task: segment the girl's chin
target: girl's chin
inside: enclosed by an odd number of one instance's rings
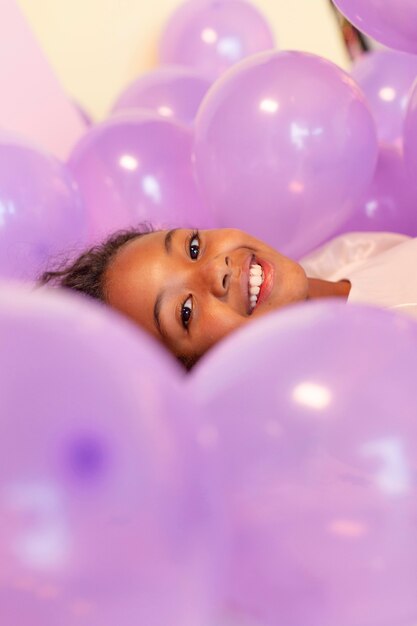
[[[276,307],[277,309],[279,305],[275,306],[272,302],[264,302],[257,306],[252,312],[250,316],[250,318],[255,318],[264,315],[264,314],[274,310]]]

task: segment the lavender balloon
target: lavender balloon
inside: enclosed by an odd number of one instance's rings
[[[197,432],[212,455],[213,473],[222,476],[224,514],[231,524],[231,550],[223,611],[250,618],[263,626],[374,626],[415,623],[417,616],[415,581],[417,577],[417,493],[415,475],[417,459],[416,387],[417,355],[417,324],[387,311],[330,302],[294,306],[251,324],[225,341],[198,365],[189,382],[189,390],[200,403]]]
[[[191,67],[213,80],[237,62],[255,53],[275,47],[274,37],[267,22],[254,5],[244,0],[190,0],[180,6],[170,19],[161,38],[159,54],[161,63],[172,63]]]
[[[43,626],[104,626],[119,624],[126,626],[206,625],[212,600],[215,545],[210,508],[210,491],[202,481],[201,464],[187,424],[187,403],[183,401],[179,386],[182,378],[176,364],[156,343],[115,314],[74,297],[44,293],[35,294],[4,286],[0,290],[0,393],[2,400],[2,418],[0,422],[0,557],[1,561],[0,612],[4,624]]]
[[[414,191],[417,193],[417,82],[416,80],[411,91],[404,124],[403,135],[404,159],[406,166],[409,182]]]
[[[131,109],[144,109],[151,110],[167,118],[173,118],[191,126],[201,102],[211,83],[210,81],[202,76],[196,71],[187,67],[169,66],[159,68],[140,77],[121,94],[113,108],[113,112]]]
[[[210,223],[205,206],[197,190],[192,173],[191,157],[192,135],[189,129],[177,122],[166,120],[155,114],[130,112],[118,115],[101,124],[97,125],[86,134],[75,148],[69,160],[69,166],[80,187],[89,215],[90,238],[99,239],[115,230],[145,221],[151,222],[155,225],[206,226]]]
[[[0,134],[0,277],[24,280],[34,280],[48,264],[49,259],[66,249],[75,248],[84,244],[87,236],[87,216],[76,183],[67,168],[55,158],[32,145],[10,135]]]
[[[408,103],[409,93],[413,83],[417,76],[417,56],[390,50],[378,50],[360,56],[353,65],[351,75],[364,92],[370,106],[376,122],[379,141],[390,143],[399,142],[402,137],[404,119]]]
[[[390,48],[412,53],[417,53],[417,5],[415,0],[332,0],[338,8],[357,28]]]
[[[371,182],[377,160],[377,142],[374,122],[365,99],[353,79],[335,65],[317,56],[298,52],[271,52],[257,55],[241,63],[213,85],[203,102],[196,119],[195,146],[195,168],[197,179],[220,225],[241,228],[261,238],[290,256],[300,257],[331,236],[350,215],[355,203]]]
[[[348,221],[340,228],[339,233],[354,231],[376,231],[397,232],[412,236],[417,236],[417,191],[413,187],[408,177],[401,150],[394,146],[381,146],[375,175],[372,182],[356,206],[354,211]]]

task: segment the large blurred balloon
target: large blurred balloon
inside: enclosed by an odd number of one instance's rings
[[[34,280],[48,264],[50,259],[68,249],[80,247],[85,243],[87,234],[87,220],[85,210],[76,183],[67,168],[54,157],[23,141],[10,135],[0,133],[0,277],[27,280]]]
[[[365,99],[353,79],[335,65],[317,56],[299,52],[272,53],[258,54],[231,70],[214,84],[203,101],[196,119],[195,148],[195,168],[198,181],[220,225],[238,227],[248,231],[291,256],[302,256],[334,233],[350,214],[354,204],[370,183],[375,169],[377,150],[375,125]]]
[[[410,90],[417,75],[417,56],[390,50],[378,50],[359,56],[353,66],[351,72],[352,76],[362,89],[369,103],[376,122],[378,136],[381,141],[389,143],[399,142],[402,138],[403,126]]]
[[[353,24],[361,31],[389,47],[407,52],[417,53],[417,3],[413,0],[332,0],[338,8],[348,19]]]
[[[171,63],[188,66],[194,68],[206,76],[215,79],[223,72],[242,59],[255,53],[275,47],[274,37],[267,22],[254,5],[244,0],[189,0],[180,6],[174,13],[169,21],[161,38],[159,55],[162,63]]]
[[[187,424],[188,408],[179,391],[181,378],[175,363],[151,339],[114,314],[70,296],[23,292],[9,286],[0,288],[0,389],[1,405],[0,436],[0,623],[10,626],[135,626],[142,624],[157,626],[207,625],[213,591],[215,545],[212,527],[209,490],[203,485],[201,467]]]
[[[417,194],[417,80],[416,80],[411,91],[403,129],[403,139],[404,159],[410,184]]]
[[[351,217],[339,228],[339,233],[354,231],[381,231],[401,233],[412,236],[417,236],[417,191],[413,187],[408,177],[401,150],[394,146],[381,146],[377,166],[373,180],[366,191],[356,205]]]
[[[164,117],[178,120],[188,125],[192,124],[201,102],[211,83],[212,82],[202,76],[196,71],[187,67],[173,66],[159,68],[140,77],[121,94],[113,108],[113,112],[132,109],[146,109],[154,111]]]
[[[90,238],[97,239],[115,230],[145,221],[151,222],[155,225],[207,226],[208,220],[204,204],[198,192],[192,175],[191,154],[192,135],[189,129],[175,121],[162,119],[159,115],[146,112],[126,112],[112,118],[92,128],[76,146],[69,160],[69,165],[80,187],[89,214]]]
[[[405,626],[417,620],[415,584],[417,577],[417,482],[417,425],[416,418],[417,324],[395,313],[333,302],[299,305],[263,318],[230,337],[199,363],[187,385],[201,407],[196,412],[196,430],[212,458],[213,472],[222,476],[225,515],[232,527],[232,545],[223,610],[238,616],[248,616],[263,626],[378,626],[394,624]]]

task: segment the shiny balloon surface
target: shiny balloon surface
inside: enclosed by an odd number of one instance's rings
[[[155,112],[123,112],[92,128],[74,148],[68,164],[78,183],[88,212],[90,235],[91,240],[99,240],[119,229],[137,225],[143,222],[150,222],[156,227],[184,226],[201,227],[210,223],[203,200],[197,190],[193,176],[191,159],[192,139],[191,130],[178,122],[161,118]]]
[[[204,76],[214,79],[242,59],[255,53],[275,47],[274,36],[267,21],[253,4],[244,0],[188,0],[179,7],[170,18],[162,35],[159,48],[160,62],[167,64],[175,63],[196,69]]]
[[[167,66],[159,68],[140,77],[130,85],[126,89],[118,98],[113,108],[113,112],[118,112],[123,110],[144,109],[153,111],[165,118],[178,120],[188,125],[192,125],[199,106],[211,83],[208,79],[203,77],[194,69],[178,66]]]
[[[415,581],[417,576],[416,503],[417,424],[416,419],[417,324],[394,313],[331,301],[324,303],[304,304],[274,313],[230,337],[203,360],[189,379],[189,388],[199,402],[200,413],[196,428],[212,455],[213,472],[222,476],[224,513],[231,526],[231,550],[224,600],[225,611],[249,617],[263,626],[334,626],[407,624],[417,620]]]
[[[71,173],[60,161],[24,140],[0,133],[0,278],[8,278],[29,281],[36,280],[40,273],[49,267],[54,258],[82,247],[87,242],[88,220],[79,190]]]
[[[412,53],[417,53],[417,5],[415,0],[332,0],[338,9],[347,17],[350,22],[363,32],[390,48]]]
[[[187,425],[187,408],[180,394],[181,370],[160,346],[122,318],[83,299],[56,294],[26,292],[6,284],[0,287],[0,393],[2,400],[0,427],[0,610],[1,624],[41,626],[103,626],[149,624],[155,626],[173,624],[206,626],[214,590],[213,556],[214,552],[209,491],[203,488],[200,459]]]
[[[364,96],[352,78],[335,65],[317,56],[300,52],[266,52],[252,57],[232,69],[211,87],[200,108],[196,119],[195,142],[195,169],[198,182],[219,226],[240,228],[267,242],[290,257],[301,257],[328,238],[349,216],[356,202],[372,180],[377,158],[377,141],[374,121]]]

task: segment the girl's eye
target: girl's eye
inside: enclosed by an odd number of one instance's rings
[[[197,231],[192,234],[190,241],[189,247],[190,255],[191,259],[195,260],[198,258],[200,250],[200,239],[198,231]]]
[[[187,328],[191,318],[192,312],[192,298],[191,296],[187,298],[187,299],[183,304],[181,310],[181,320],[184,327],[185,328]]]

